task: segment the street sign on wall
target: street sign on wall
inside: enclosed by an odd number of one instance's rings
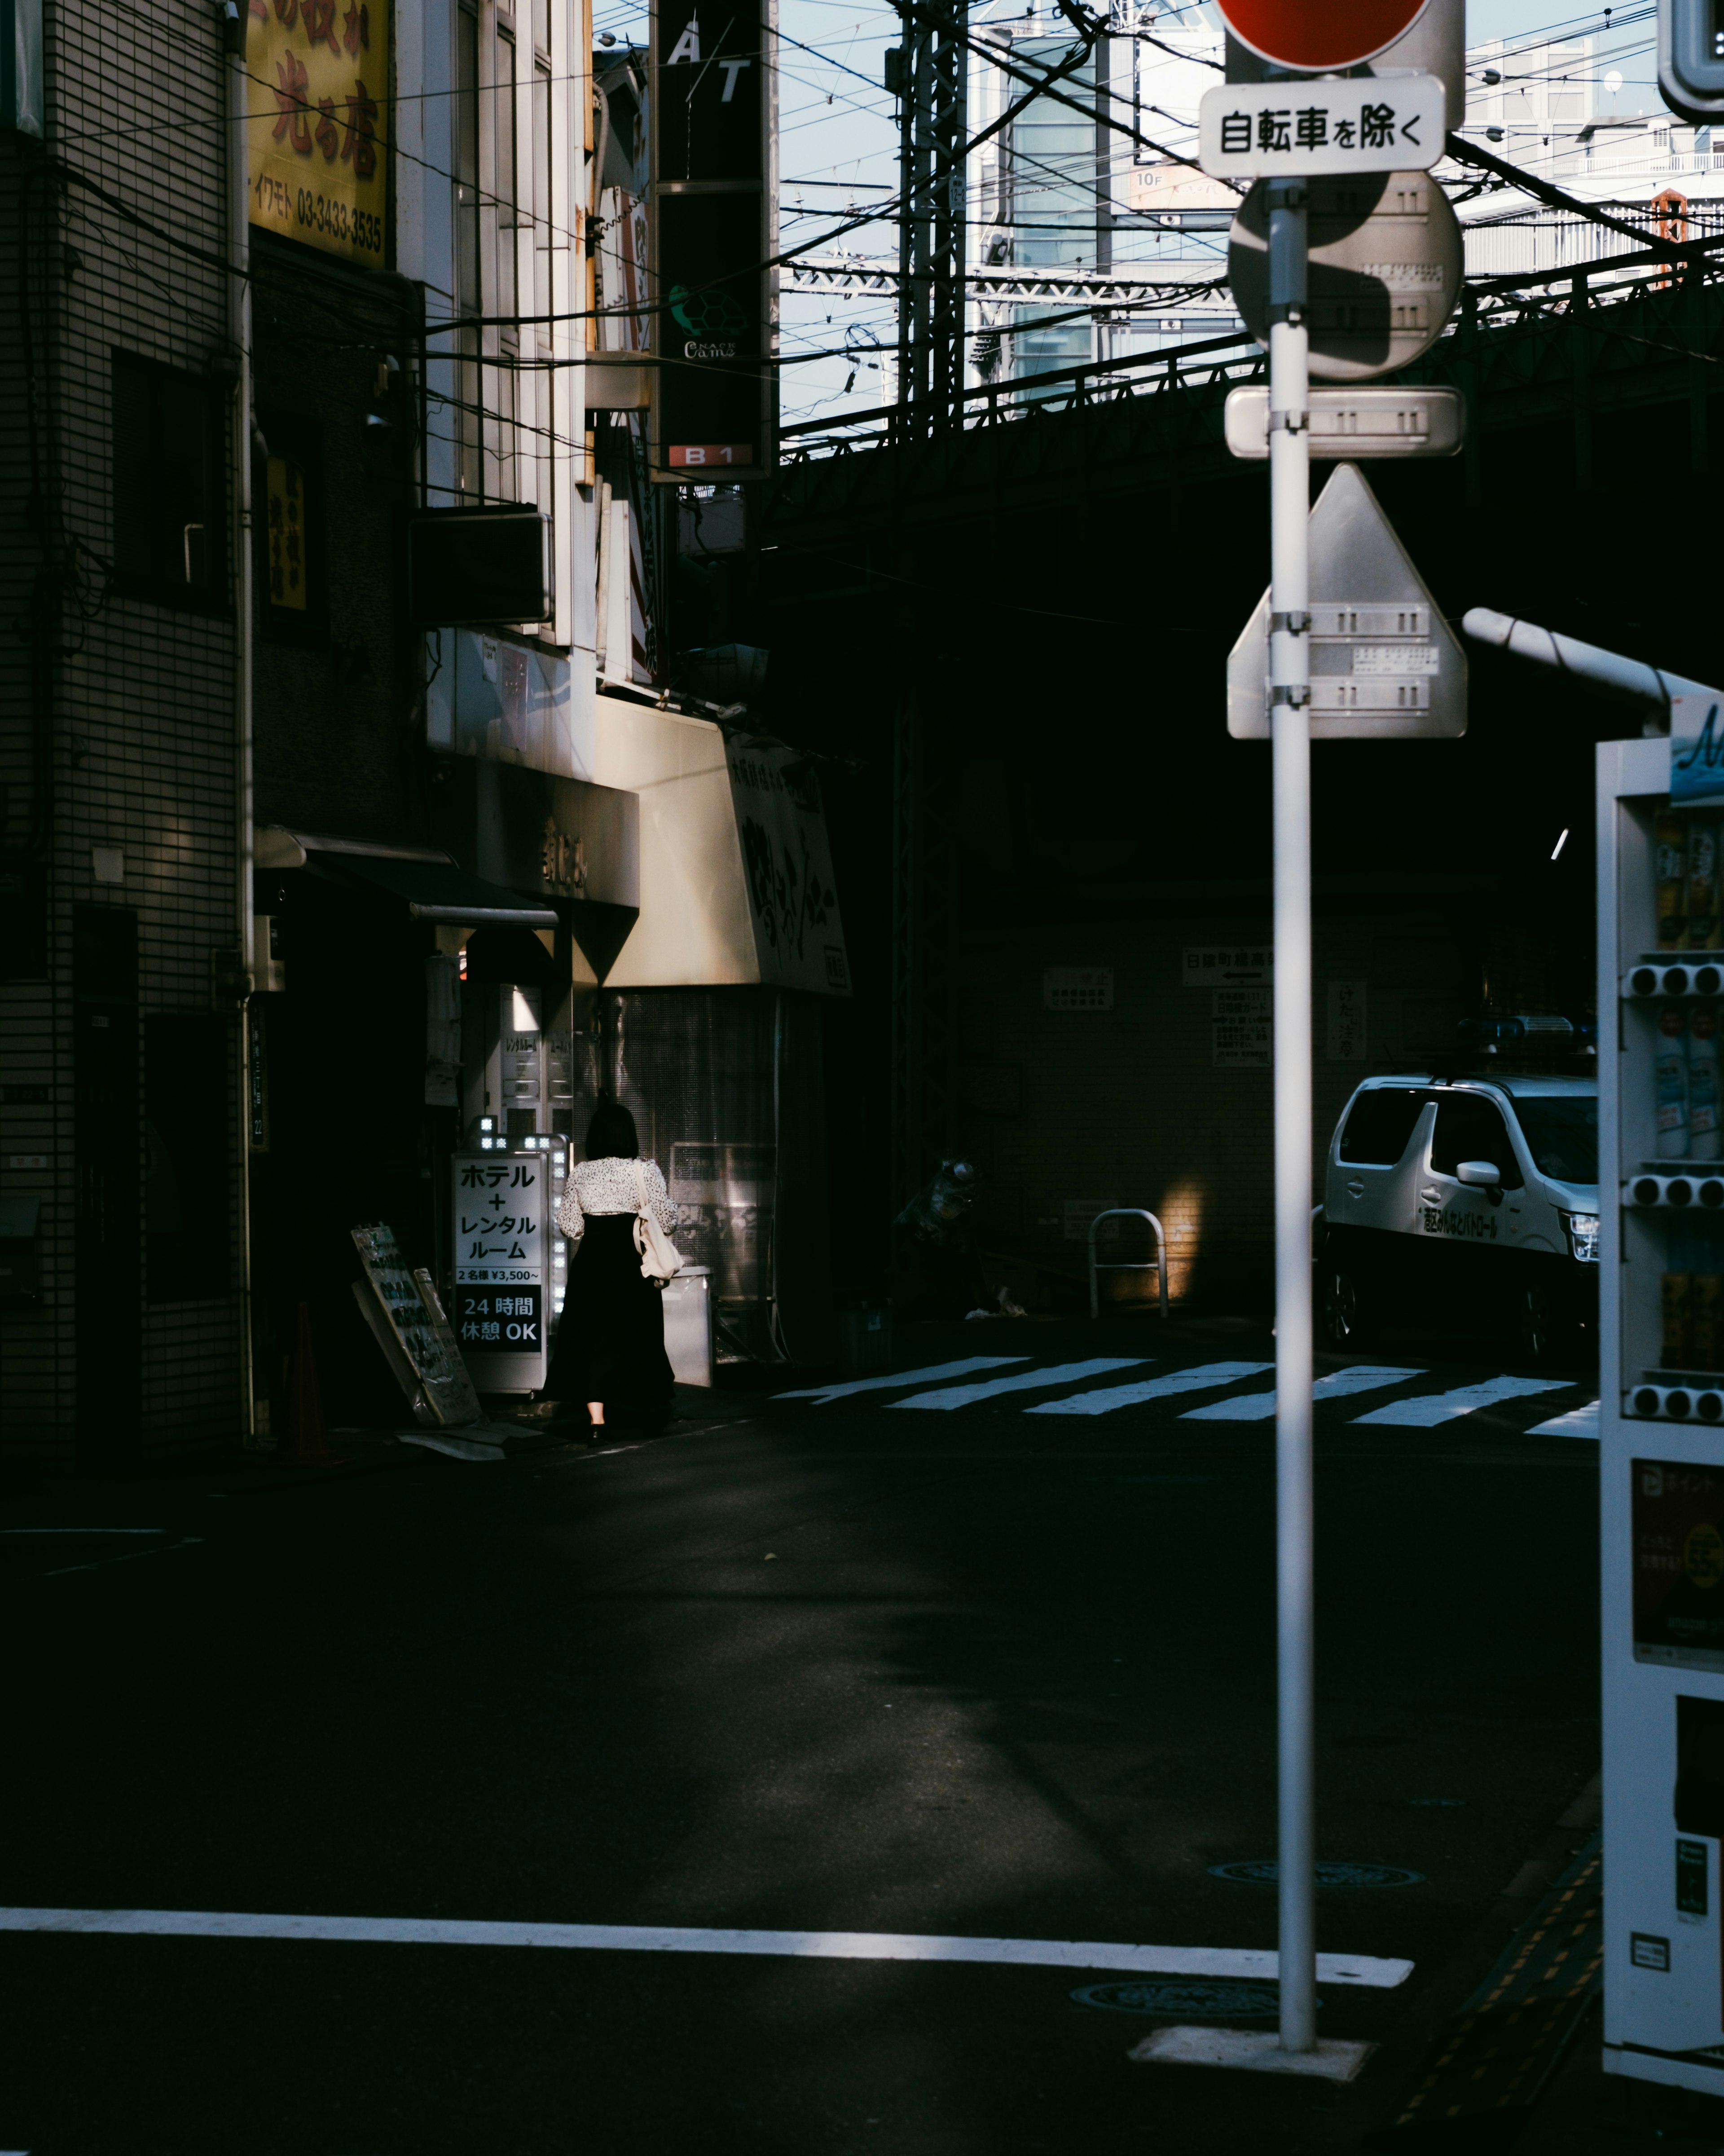
[[[1465,401],[1459,390],[1423,386],[1318,390],[1311,393],[1307,407],[1310,453],[1313,458],[1449,457],[1459,452],[1465,436]],[[1269,392],[1266,385],[1249,385],[1230,391],[1224,408],[1225,440],[1230,454],[1244,459],[1263,459],[1269,456]]]
[[[1432,74],[1414,74],[1387,80],[1361,78],[1218,85],[1205,93],[1199,104],[1199,164],[1205,172],[1217,177],[1269,177],[1383,172],[1386,167],[1428,169],[1443,155],[1445,130],[1444,85]]]
[[[1416,359],[1439,337],[1458,303],[1465,268],[1460,224],[1441,187],[1424,171],[1313,179],[1309,188],[1307,299],[1304,316],[1310,335],[1310,372],[1318,378],[1357,382],[1393,372]],[[1250,191],[1234,222],[1229,239],[1229,280],[1242,318],[1259,342],[1269,341],[1268,183],[1260,180]]]
[[[1310,713],[1312,739],[1402,739],[1457,737],[1466,726],[1466,668],[1464,653],[1357,468],[1341,463],[1309,514]],[[1266,592],[1229,657],[1229,732],[1237,739],[1270,739],[1269,595]]]
[[[654,326],[649,470],[654,480],[682,485],[767,477],[775,452],[777,272],[767,266],[776,250],[776,0],[751,0],[733,13],[700,14],[698,0],[659,0],[652,11],[649,51],[653,159],[649,280]]]
[[[1349,68],[1370,60],[1404,34],[1423,13],[1427,0],[1219,0],[1220,12],[1233,36],[1261,59],[1287,68],[1314,73]]]

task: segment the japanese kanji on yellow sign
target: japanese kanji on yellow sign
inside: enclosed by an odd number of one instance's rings
[[[300,466],[285,458],[269,457],[266,475],[269,596],[271,605],[300,612],[307,610],[307,575],[304,477]]]
[[[391,76],[389,0],[249,0],[249,184],[251,223],[351,260],[378,268],[383,265],[387,191],[387,109]]]

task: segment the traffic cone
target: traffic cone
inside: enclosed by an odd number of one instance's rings
[[[302,1301],[298,1305],[295,1345],[289,1362],[284,1426],[274,1455],[279,1464],[299,1466],[338,1465],[337,1456],[329,1449],[316,1363],[308,1305]]]

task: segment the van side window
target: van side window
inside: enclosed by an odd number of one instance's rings
[[[1355,1102],[1342,1137],[1338,1155],[1344,1161],[1365,1164],[1393,1165],[1401,1160],[1428,1095],[1413,1089],[1378,1088],[1362,1092]]]
[[[1480,1096],[1456,1092],[1440,1096],[1430,1158],[1432,1172],[1453,1176],[1460,1161],[1485,1160],[1496,1164],[1504,1188],[1521,1188],[1523,1180],[1502,1116],[1494,1103]]]

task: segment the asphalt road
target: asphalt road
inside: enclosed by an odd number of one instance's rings
[[[1094,1413],[1036,1411],[1103,1389],[1272,1358],[1264,1327],[1130,1320],[916,1329],[901,1343],[906,1369],[998,1356],[999,1370],[817,1401],[726,1397],[729,1415],[606,1454],[570,1446],[485,1466],[372,1446],[330,1471],[234,1464],[142,1481],[41,1485],[11,1494],[0,1552],[7,1613],[0,1903],[16,1907],[775,1929],[1272,1949],[1275,1892],[1211,1869],[1274,1856],[1273,1423],[1193,1414],[1265,1389],[1267,1376],[1220,1378]],[[1324,1982],[1321,2031],[1386,2046],[1354,2087],[1132,2063],[1126,2052],[1162,2020],[1075,1997],[1116,1974],[1044,1967],[495,1945],[13,1932],[0,1934],[8,2035],[0,2149],[406,2156],[406,2152],[745,2151],[752,2156],[1052,2156],[1126,2150],[1259,2156],[1347,2147],[1389,2106],[1426,2033],[1498,1951],[1598,1765],[1595,1446],[1583,1434],[1529,1435],[1595,1397],[1584,1374],[1424,1424],[1359,1417],[1525,1372],[1485,1343],[1412,1342],[1372,1358],[1402,1373],[1318,1409],[1320,1854],[1417,1876],[1321,1894],[1321,1950],[1414,1964],[1393,1989]],[[1101,1358],[1128,1365],[946,1406],[897,1407],[907,1395]]]

